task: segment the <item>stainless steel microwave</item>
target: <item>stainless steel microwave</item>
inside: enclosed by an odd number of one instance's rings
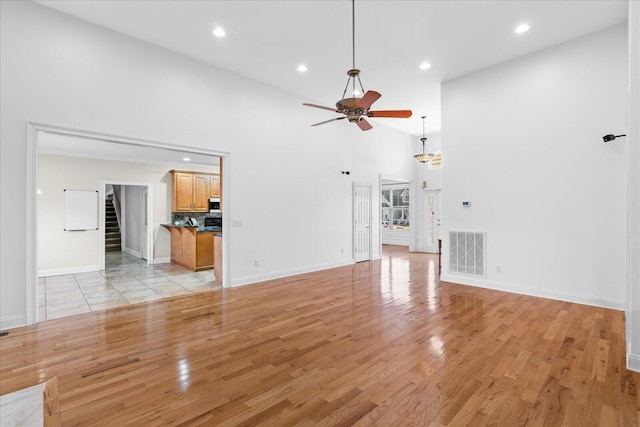
[[[220,199],[219,197],[209,198],[209,212],[221,212]]]

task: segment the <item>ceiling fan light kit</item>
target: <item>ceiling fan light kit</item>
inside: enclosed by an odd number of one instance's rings
[[[342,117],[338,117],[310,125],[316,126],[335,121],[342,120],[346,118],[349,122],[354,123],[363,131],[372,129],[372,125],[365,118],[409,118],[412,114],[411,110],[370,110],[371,105],[382,96],[380,93],[370,90],[365,92],[359,76],[360,70],[355,67],[355,0],[352,0],[352,39],[353,67],[347,71],[348,79],[341,99],[336,103],[334,108],[308,103],[303,103],[303,105],[335,112],[343,115]],[[347,92],[351,85],[351,97],[346,98]],[[361,97],[356,96],[360,94],[365,94]]]

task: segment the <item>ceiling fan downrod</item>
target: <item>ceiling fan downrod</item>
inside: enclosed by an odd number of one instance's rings
[[[355,0],[352,0],[352,69],[348,70],[347,74],[349,78],[343,92],[342,99],[344,100],[350,83],[352,83],[352,96],[349,98],[355,98],[357,89],[356,84],[356,78],[360,87],[361,95],[364,95],[365,92],[359,76],[360,70],[355,67]]]

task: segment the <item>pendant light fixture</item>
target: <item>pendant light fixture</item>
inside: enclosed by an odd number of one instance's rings
[[[429,153],[426,150],[425,143],[427,139],[425,135],[425,122],[426,116],[422,116],[423,124],[423,136],[419,139],[422,143],[422,149],[421,153],[414,155],[414,157],[418,162],[422,163],[426,163],[433,159],[435,156],[435,154]]]

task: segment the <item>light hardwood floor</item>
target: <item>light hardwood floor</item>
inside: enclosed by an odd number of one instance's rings
[[[522,426],[640,426],[639,374],[626,371],[623,312],[440,282],[436,275],[437,257],[410,253],[400,247],[385,247],[384,259],[237,288],[210,291],[43,322],[37,326],[11,330],[9,335],[0,339],[0,362],[1,395],[45,382],[45,425],[82,425],[119,426],[127,425],[304,426],[317,425],[444,426],[481,425]]]

